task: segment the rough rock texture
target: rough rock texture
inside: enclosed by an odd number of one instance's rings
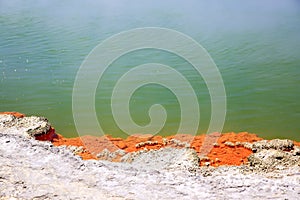
[[[267,149],[271,149],[280,150],[288,151],[293,149],[294,145],[293,141],[286,139],[272,139],[274,140],[266,141],[268,140],[263,140],[253,143],[252,147],[252,151],[254,152],[263,150]]]
[[[275,169],[283,169],[289,167],[296,166],[300,166],[300,154],[299,147],[295,146],[294,145],[293,141],[285,139],[286,140],[275,139],[269,141],[263,140],[252,144],[252,151],[255,152],[248,157],[249,163],[252,166],[261,170],[267,171],[271,171]]]
[[[120,159],[124,162],[129,162],[134,165],[138,165],[148,167],[146,168],[156,170],[169,169],[181,169],[186,170],[190,172],[193,172],[199,169],[199,158],[195,150],[189,148],[179,149],[168,147],[157,150],[143,151],[134,152],[127,154]]]
[[[13,115],[7,114],[0,114],[0,131],[1,133],[10,134],[18,134],[25,135],[29,137],[35,137],[43,135],[48,133],[51,127],[51,125],[46,118],[42,117],[33,116],[27,117],[18,118]]]
[[[269,172],[260,171],[250,166],[238,166],[211,168],[213,167],[202,167],[189,174],[188,169],[180,167],[161,167],[165,156],[171,156],[169,152],[178,153],[171,148],[164,151],[157,151],[153,154],[160,155],[162,161],[155,164],[156,160],[150,160],[153,156],[144,155],[143,161],[130,163],[114,163],[106,161],[88,160],[81,160],[78,156],[74,156],[70,149],[63,147],[55,147],[50,143],[24,137],[18,134],[0,134],[0,199],[8,199],[12,197],[19,199],[189,199],[294,199],[300,199],[300,169],[298,165],[281,170]],[[183,161],[190,158],[194,159],[193,152],[187,150]],[[147,162],[154,167],[148,167]]]
[[[95,199],[96,196],[103,198],[112,197],[99,188],[92,187],[95,183],[95,177],[87,176],[80,172],[85,169],[84,165],[79,157],[74,156],[70,151],[62,147],[54,147],[51,143],[38,141],[26,138],[20,135],[6,135],[0,134],[0,197],[15,197],[19,199],[63,199],[64,195],[68,199],[74,199],[78,198],[85,199]]]
[[[249,156],[249,161],[250,165],[260,169],[260,170],[264,170],[268,171],[276,169],[281,169],[293,166],[300,166],[300,156],[296,156],[292,155],[292,153],[279,150],[270,149],[268,150],[263,150],[257,153],[255,153]]]

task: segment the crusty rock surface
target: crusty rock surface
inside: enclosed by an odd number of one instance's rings
[[[42,117],[33,116],[20,118],[16,118],[14,115],[6,114],[0,114],[0,132],[6,134],[17,134],[24,135],[28,137],[32,137],[39,136],[45,134],[50,130],[51,126],[51,125],[46,118]]]
[[[98,161],[94,160],[82,161],[79,156],[74,156],[70,149],[63,147],[54,147],[50,142],[43,142],[17,134],[0,134],[0,199],[8,199],[12,198],[23,199],[190,199],[296,199],[300,198],[300,166],[294,166],[283,169],[265,172],[250,166],[236,166],[228,167],[224,166],[216,168],[208,167],[201,167],[191,174],[186,168],[177,167],[168,168],[168,164],[159,168],[164,159],[168,160],[169,153],[162,151],[161,157],[162,161],[157,163],[157,167],[152,163],[152,167],[147,167],[146,163],[155,162],[151,156],[145,156],[141,162],[125,163],[114,163],[106,161]],[[195,158],[192,152],[187,151],[184,159]],[[170,149],[164,151],[179,153],[175,149]],[[155,154],[159,155],[160,151],[156,151]]]
[[[277,150],[281,150],[288,151],[293,149],[294,145],[293,141],[286,139],[272,139],[274,140],[266,141],[268,140],[263,140],[253,143],[252,147],[252,151],[256,152],[257,151],[272,149]]]
[[[264,170],[268,171],[276,169],[280,169],[289,167],[294,166],[300,166],[300,156],[296,156],[289,152],[285,152],[280,150],[268,149],[270,150],[263,150],[257,153],[255,153],[249,156],[248,160],[249,160],[250,165],[260,169],[260,170]]]
[[[196,151],[190,148],[176,149],[178,148],[165,147],[167,148],[162,148],[158,150],[142,151],[134,152],[126,154],[122,157],[121,161],[130,163],[133,165],[137,165],[147,167],[147,169],[159,170],[168,169],[181,169],[186,170],[190,172],[195,172],[199,167],[199,162],[200,160],[198,156]]]
[[[284,140],[278,139],[268,141],[264,140],[256,142],[252,144],[252,149],[253,153],[248,158],[249,164],[254,167],[262,171],[271,171],[277,169],[282,169],[294,166],[300,166],[300,158],[299,147],[295,146],[294,145],[293,141],[285,139]]]

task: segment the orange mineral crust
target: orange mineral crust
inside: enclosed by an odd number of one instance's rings
[[[126,152],[133,152],[145,149],[149,150],[152,149],[159,149],[163,147],[168,147],[183,148],[187,145],[196,150],[199,155],[201,154],[200,150],[205,139],[206,135],[200,135],[193,137],[192,135],[180,134],[163,138],[162,136],[144,135],[131,135],[125,139],[119,138],[114,138],[109,135],[99,137],[91,136],[87,136],[72,138],[65,138],[61,135],[57,134],[58,137],[53,139],[52,143],[56,146],[66,145],[67,146],[83,146],[84,151],[77,154],[84,159],[97,159],[96,155],[106,149],[111,152],[114,152],[120,149],[124,150]],[[229,133],[221,134],[216,143],[211,144],[211,150],[206,157],[201,158],[200,165],[205,165],[208,161],[211,166],[230,165],[240,165],[247,162],[247,157],[253,152],[249,149],[246,148],[241,144],[246,142],[251,143],[261,140],[257,135],[244,132],[240,133]]]

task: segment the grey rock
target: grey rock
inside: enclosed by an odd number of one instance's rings
[[[113,159],[117,156],[115,152],[111,152],[107,149],[104,149],[104,150],[96,155],[97,157],[97,158],[105,160],[112,161],[112,159]]]
[[[213,143],[214,148],[215,147],[219,147],[220,145],[217,143]]]
[[[210,161],[209,157],[205,156],[200,156],[199,159],[200,157],[200,161]]]
[[[252,154],[248,157],[249,164],[254,167],[260,170],[265,171],[271,171],[275,169],[286,168],[294,166],[299,166],[300,164],[300,156],[294,156],[291,152],[281,151],[283,150],[268,149],[264,149]]]
[[[242,145],[244,148],[248,149],[253,151],[253,144],[248,142],[243,142]]]
[[[15,121],[16,119],[17,118],[12,115],[4,114],[0,114],[0,126],[4,126],[9,127],[11,123]]]
[[[259,141],[252,144],[252,148],[253,154],[248,157],[248,159],[250,166],[254,167],[259,170],[266,171],[270,171],[276,169],[285,168],[295,166],[300,166],[300,156],[296,155],[300,154],[299,147],[294,146],[293,141],[285,139],[284,140],[280,139],[275,139],[269,141],[265,140]]]
[[[259,151],[265,149],[285,150],[292,150],[294,146],[294,145],[293,141],[286,139],[273,139],[275,140],[266,141],[268,140],[263,140],[253,143],[252,148],[253,151]]]
[[[144,141],[146,142],[141,142],[135,145],[136,148],[140,148],[145,146],[148,145],[156,145],[159,143],[156,141]]]
[[[176,147],[183,147],[188,148],[190,147],[190,143],[186,142],[183,142],[179,140],[172,138],[174,139],[169,140],[165,138],[163,138],[163,144],[164,146],[169,145]]]
[[[40,135],[46,134],[50,129],[51,125],[46,118],[42,117],[33,116],[20,118],[17,118],[12,115],[2,114],[0,114],[0,132],[7,134],[15,134],[24,135],[28,137],[34,137]]]
[[[227,141],[224,143],[226,146],[233,147],[235,147],[235,144],[231,142]]]
[[[77,147],[79,146],[74,146],[70,145],[66,147],[68,148],[68,149],[75,154],[84,152],[84,150],[82,146]]]
[[[294,146],[294,149],[292,151],[293,155],[296,156],[300,156],[300,147],[296,146]]]

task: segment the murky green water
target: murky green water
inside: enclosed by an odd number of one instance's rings
[[[76,74],[83,60],[93,48],[106,38],[121,31],[139,27],[161,27],[170,28],[184,33],[192,37],[207,50],[217,65],[223,77],[227,95],[227,115],[224,131],[243,131],[254,132],[263,137],[270,138],[279,137],[300,140],[300,77],[300,2],[295,0],[277,1],[253,1],[241,2],[237,0],[228,2],[218,1],[133,1],[87,1],[83,2],[63,1],[4,1],[0,1],[0,111],[17,111],[32,115],[42,115],[48,117],[59,133],[69,136],[76,136],[72,113],[72,90]],[[141,50],[120,58],[107,70],[106,75],[98,87],[96,95],[96,108],[99,121],[106,132],[115,136],[126,136],[117,127],[111,114],[110,101],[111,90],[114,82],[128,70],[137,65],[150,62],[162,63],[170,66],[181,72],[190,81],[196,92],[200,103],[201,117],[199,133],[207,132],[210,116],[210,97],[204,82],[187,62],[181,58],[170,53],[157,50]],[[157,85],[148,85],[138,90],[132,97],[130,105],[133,119],[139,124],[144,125],[150,122],[147,113],[150,106],[156,103],[164,105],[168,113],[167,123],[160,134],[171,134],[176,132],[180,118],[180,110],[178,102],[174,95],[167,89]]]

